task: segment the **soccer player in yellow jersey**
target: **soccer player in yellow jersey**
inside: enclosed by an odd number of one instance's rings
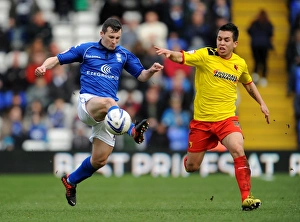
[[[184,165],[187,172],[193,172],[199,170],[202,161],[206,151],[216,147],[219,141],[228,149],[234,160],[235,176],[240,190],[242,203],[242,210],[252,210],[260,207],[261,201],[253,197],[250,192],[251,186],[251,172],[247,158],[244,151],[244,138],[240,127],[238,118],[235,113],[236,109],[237,89],[238,82],[242,83],[245,88],[252,98],[256,100],[259,105],[261,110],[265,117],[267,123],[269,123],[269,111],[250,75],[245,60],[233,52],[238,44],[238,38],[239,32],[237,27],[233,23],[228,23],[219,28],[216,41],[217,43],[217,49],[208,47],[195,50],[177,52],[155,46],[157,55],[163,55],[167,58],[175,62],[195,67],[195,84],[194,115],[193,119],[190,123],[190,129],[187,154],[184,160]]]

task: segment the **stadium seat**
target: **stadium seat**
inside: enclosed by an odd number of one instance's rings
[[[51,151],[67,151],[71,150],[72,146],[73,133],[71,129],[67,128],[50,128],[52,129],[48,129],[47,135],[48,141],[48,150]]]
[[[73,38],[74,40],[73,33],[73,27],[67,24],[57,24],[53,26],[53,36],[54,40],[57,44],[60,50],[60,51],[64,51],[73,46]]]
[[[34,151],[32,152],[41,151],[47,151],[47,143],[45,141],[39,140],[33,140],[27,139],[29,140],[25,140],[22,145],[22,149],[25,151]]]
[[[53,34],[54,38],[61,38],[59,37],[68,38],[72,38],[73,34],[73,30],[72,26],[71,26],[67,24],[57,24],[53,26]]]
[[[36,1],[36,3],[40,10],[45,11],[53,11],[55,7],[55,4],[53,0],[48,1],[50,0],[46,1]]]
[[[9,11],[11,6],[11,2],[7,0],[0,0],[0,27],[4,28],[8,28],[9,24],[8,20],[9,18]]]
[[[98,41],[100,37],[100,35],[98,39],[95,38],[96,28],[96,26],[94,25],[76,25],[74,31],[75,38],[75,42],[73,43],[78,44],[84,42],[94,41]]]
[[[94,11],[90,10],[91,11],[84,11],[76,12],[73,16],[74,20],[74,24],[83,25],[97,25],[98,21],[98,16]]]
[[[22,68],[26,68],[28,64],[29,58],[28,53],[25,51],[11,51],[6,54],[6,64],[8,68],[12,66],[13,64],[13,62],[15,54],[16,52],[18,55],[18,62],[20,67]]]

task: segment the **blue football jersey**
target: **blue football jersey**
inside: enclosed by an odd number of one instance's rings
[[[122,46],[118,46],[113,50],[109,50],[103,46],[100,42],[89,42],[81,44],[72,47],[68,50],[57,55],[58,58],[61,65],[77,62],[80,62],[80,86],[81,84],[80,93],[87,93],[103,97],[110,97],[118,101],[117,94],[120,78],[123,69],[136,78],[137,78],[144,69],[139,59],[132,53]]]

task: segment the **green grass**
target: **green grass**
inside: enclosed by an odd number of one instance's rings
[[[51,175],[0,175],[0,222],[19,221],[70,221],[75,222],[86,221],[90,222],[103,221],[145,222],[149,221],[158,222],[169,222],[185,221],[189,222],[204,221],[214,222],[233,221],[269,222],[284,221],[292,222],[300,221],[300,177],[291,177],[287,175],[275,175],[272,180],[265,180],[261,178],[252,178],[252,191],[255,196],[261,199],[263,203],[260,209],[249,212],[244,212],[240,210],[241,205],[239,191],[234,177],[221,174],[216,174],[203,178],[195,173],[186,178],[155,178],[148,176],[136,178],[130,175],[126,175],[120,178],[113,177],[107,178],[97,174],[78,185],[77,193],[77,204],[74,208],[67,204],[64,194],[65,190],[59,179]]]

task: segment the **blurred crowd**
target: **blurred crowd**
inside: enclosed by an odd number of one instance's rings
[[[285,53],[286,60],[288,76],[287,91],[288,96],[294,95],[294,110],[296,122],[296,127],[298,138],[297,137],[298,143],[298,148],[300,148],[300,0],[288,0],[289,14],[289,21],[290,27],[289,40],[286,49],[286,55]]]
[[[63,137],[67,137],[69,144],[66,150],[90,151],[91,144],[88,139],[90,129],[79,121],[77,115],[77,98],[79,91],[79,64],[59,66],[47,71],[45,76],[40,78],[35,77],[34,71],[47,57],[56,55],[71,46],[84,41],[99,41],[101,25],[106,19],[113,16],[120,19],[123,24],[123,34],[121,40],[121,44],[137,55],[143,65],[148,69],[153,62],[159,62],[165,66],[164,71],[154,76],[148,83],[140,83],[124,71],[121,80],[118,95],[120,99],[119,106],[127,110],[134,121],[149,118],[150,128],[147,132],[145,143],[138,145],[127,135],[117,137],[115,150],[130,151],[140,150],[163,151],[171,150],[176,151],[186,150],[186,143],[188,135],[188,126],[193,113],[192,104],[194,94],[193,83],[193,71],[191,67],[174,63],[156,54],[153,45],[164,47],[174,50],[187,50],[208,46],[215,47],[216,32],[219,26],[231,21],[231,2],[227,0],[98,0],[50,0],[46,1],[30,0],[0,0],[0,137],[0,150],[6,151],[21,150],[35,150],[34,146],[25,147],[28,141],[45,143],[45,150],[51,150],[50,145],[52,138],[49,134],[57,129]],[[74,28],[79,27],[79,17],[84,14],[90,16],[78,31],[78,37]],[[84,29],[93,25],[93,34],[83,38],[83,34],[90,33]],[[64,31],[71,29],[64,34],[60,35],[57,27],[64,27]],[[63,130],[71,133],[63,134]]]

